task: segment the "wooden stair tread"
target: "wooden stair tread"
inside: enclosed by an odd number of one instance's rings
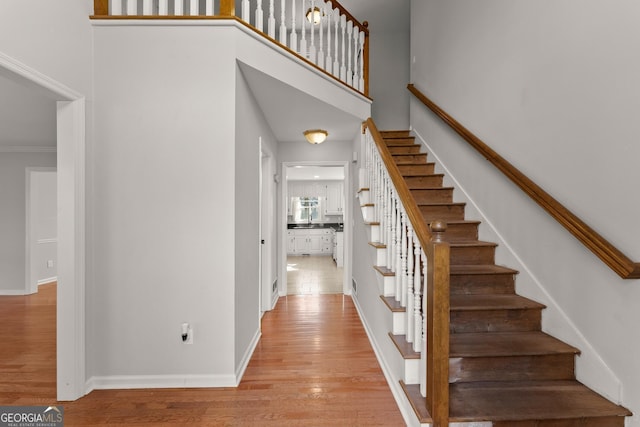
[[[369,245],[374,247],[378,249],[383,249],[387,247],[386,244],[378,242],[369,242]]]
[[[451,295],[450,300],[451,311],[495,310],[541,309],[545,308],[544,305],[526,298],[513,294],[478,294],[474,295]]]
[[[377,271],[383,276],[395,276],[395,273],[389,269],[385,266],[374,266],[373,268]]]
[[[557,381],[527,381],[459,383],[450,385],[450,413],[452,422],[493,421],[544,420],[561,419],[583,419],[587,417],[627,416],[632,415],[628,410],[607,400],[577,381],[569,380],[559,380]]]
[[[387,296],[381,295],[380,297],[381,299],[390,310],[390,311],[395,312],[406,312],[406,308],[402,307],[401,303],[396,300],[395,297],[391,296]]]
[[[484,275],[507,274],[507,275],[518,274],[518,271],[513,269],[497,265],[483,265],[450,265],[450,275]]]
[[[493,357],[562,354],[570,353],[579,354],[579,350],[543,332],[537,331],[529,332],[490,332],[451,334],[450,339],[450,357]]]
[[[395,335],[389,332],[389,335],[404,359],[420,359],[420,353],[413,350],[413,344],[408,342],[405,335]]]
[[[404,381],[400,381],[400,384],[416,415],[420,424],[431,424],[433,421],[431,416],[426,407],[425,398],[421,395],[420,390],[420,386],[417,384],[405,384]]]

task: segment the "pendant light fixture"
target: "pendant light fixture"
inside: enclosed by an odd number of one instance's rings
[[[320,23],[323,14],[320,9],[316,6],[313,9],[311,8],[308,9],[305,15],[307,20],[314,25],[316,25]]]

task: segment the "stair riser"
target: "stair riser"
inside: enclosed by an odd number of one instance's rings
[[[434,188],[432,189],[417,189],[411,190],[411,193],[415,199],[416,203],[451,203],[453,199],[453,188]]]
[[[407,145],[393,146],[389,146],[387,147],[389,151],[392,155],[395,154],[411,154],[420,153],[420,149],[421,149],[420,145],[414,144],[416,145]]]
[[[450,293],[454,295],[456,294],[465,295],[496,294],[511,294],[515,293],[515,280],[514,275],[508,274],[486,274],[482,275],[450,275]]]
[[[474,223],[466,223],[462,224],[448,224],[446,232],[444,234],[444,240],[449,242],[453,242],[467,240],[477,240],[478,236],[478,224]]]
[[[406,136],[402,137],[383,137],[385,144],[390,145],[414,145],[415,143],[415,138],[413,137]]]
[[[493,421],[493,427],[625,427],[625,417],[614,416],[612,417],[602,417],[576,418],[549,420],[506,421]]]
[[[500,332],[533,331],[540,330],[541,320],[541,309],[516,309],[508,310],[477,310],[451,311],[450,318],[450,333]]]
[[[419,207],[424,219],[429,223],[435,220],[460,220],[464,219],[464,205],[420,205]]]
[[[399,170],[402,175],[429,175],[434,173],[434,164],[430,163],[420,165],[398,165]]]
[[[424,188],[441,187],[443,184],[443,175],[429,175],[426,176],[405,177],[405,181],[409,189],[417,189]]]
[[[394,162],[398,165],[419,165],[426,164],[427,160],[427,153],[419,153],[417,154],[403,155],[399,155],[393,156]]]
[[[521,381],[554,380],[571,380],[575,378],[574,367],[574,354],[552,354],[550,355],[498,357],[483,357],[451,358],[449,365],[449,383],[484,381]]]
[[[383,138],[383,139],[388,138],[407,138],[411,135],[409,130],[381,130],[379,132]]]
[[[451,258],[451,264],[456,265],[466,265],[493,264],[495,257],[495,246],[465,247],[461,247],[451,246],[450,250]]]

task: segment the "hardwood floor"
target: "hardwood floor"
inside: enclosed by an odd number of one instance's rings
[[[240,386],[236,388],[198,389],[97,390],[74,402],[63,402],[66,426],[188,426],[400,426],[404,423],[370,345],[350,297],[334,294],[282,297],[273,311],[266,313],[263,319],[263,336],[250,362]],[[0,297],[0,405],[49,405],[55,403],[55,285],[45,285],[37,295],[22,297]]]

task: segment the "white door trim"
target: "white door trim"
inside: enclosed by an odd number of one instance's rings
[[[57,301],[57,400],[75,400],[83,396],[86,392],[85,351],[85,116],[85,96],[26,65],[0,52],[0,75],[22,85],[30,88],[49,98],[57,101],[57,126],[58,216],[58,276]]]

